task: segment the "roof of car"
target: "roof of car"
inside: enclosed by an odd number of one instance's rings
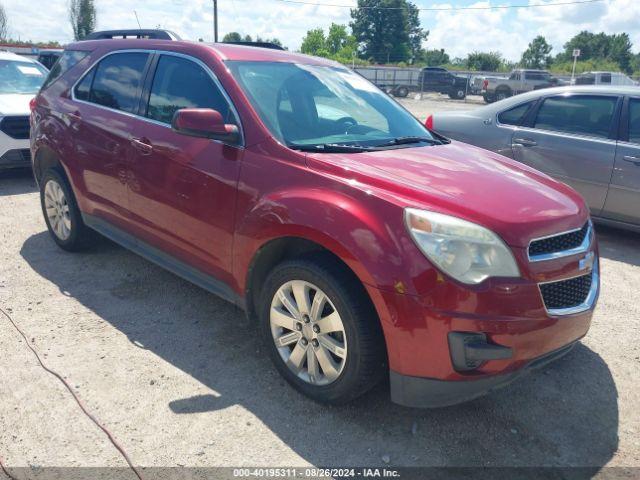
[[[14,52],[4,51],[0,51],[0,60],[20,61],[24,62],[33,63],[38,63],[33,60],[33,59],[13,53]]]
[[[341,64],[327,59],[281,50],[234,44],[194,42],[190,41],[174,41],[150,39],[104,39],[102,40],[91,40],[78,42],[68,45],[66,49],[75,50],[92,50],[107,46],[109,50],[141,49],[162,50],[193,54],[206,48],[214,52],[220,60],[243,61],[283,62],[335,66],[341,66]]]

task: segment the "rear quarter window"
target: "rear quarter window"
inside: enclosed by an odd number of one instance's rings
[[[498,116],[498,122],[502,124],[509,125],[520,125],[526,114],[531,106],[534,102],[526,102],[528,103],[521,104],[499,113]]]
[[[50,71],[41,89],[42,90],[46,89],[66,72],[87,56],[91,52],[74,50],[65,50],[63,53],[53,66]]]

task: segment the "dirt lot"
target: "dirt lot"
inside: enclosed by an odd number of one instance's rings
[[[83,254],[67,254],[56,247],[46,232],[35,186],[28,173],[0,174],[0,305],[11,314],[48,365],[64,375],[87,406],[108,427],[138,466],[302,466],[306,465],[473,466],[586,466],[594,476],[602,466],[640,467],[640,301],[640,235],[598,227],[602,259],[602,293],[590,333],[567,357],[503,390],[467,404],[438,410],[411,410],[390,403],[385,385],[351,406],[336,408],[321,407],[288,388],[272,367],[253,328],[234,307],[106,240]],[[103,432],[86,418],[60,382],[42,369],[9,322],[0,317],[0,455],[10,467],[77,466],[126,466]],[[403,100],[419,116],[443,108],[469,108],[473,103],[432,100]]]

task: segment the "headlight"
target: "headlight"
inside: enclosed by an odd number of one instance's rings
[[[419,248],[439,269],[461,282],[468,284],[477,284],[490,277],[520,277],[520,272],[511,251],[495,233],[479,225],[451,216],[433,212],[408,208],[405,212],[405,222],[409,232]]]

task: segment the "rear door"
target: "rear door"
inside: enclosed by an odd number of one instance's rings
[[[134,115],[138,109],[144,76],[148,68],[150,56],[147,52],[130,51],[109,54],[101,60],[80,79],[73,89],[71,108],[63,115],[74,133],[74,158],[76,162],[74,169],[80,176],[79,188],[84,189],[84,197],[89,201],[88,212],[122,228],[128,228],[127,183],[129,179],[128,164],[131,154],[130,133],[137,121]]]
[[[601,216],[628,223],[640,224],[640,97],[626,98],[622,111],[620,135],[616,150],[614,167],[608,194]]]
[[[130,183],[129,202],[136,235],[142,240],[200,271],[230,283],[228,276],[231,270],[231,246],[237,184],[243,150],[242,145],[231,145],[212,140],[177,133],[171,129],[171,121],[175,112],[183,108],[209,108],[219,111],[228,123],[240,126],[237,114],[212,71],[205,64],[194,58],[167,52],[158,55],[155,70],[149,77],[136,127],[132,132],[132,141],[137,145],[132,164],[132,179]]]
[[[515,159],[542,171],[575,188],[584,198],[594,215],[598,215],[603,209],[613,169],[616,143],[617,119],[621,102],[620,96],[614,95],[573,94],[548,96],[539,103],[528,119],[527,126],[518,127],[513,134],[512,148]]]

